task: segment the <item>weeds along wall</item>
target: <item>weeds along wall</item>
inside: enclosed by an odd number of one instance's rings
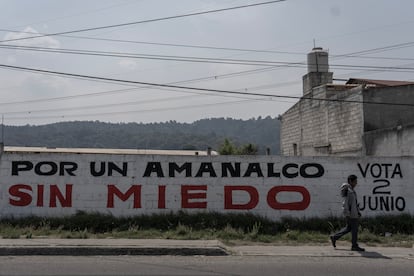
[[[22,217],[29,216],[56,217],[74,214],[78,211],[95,212],[117,216],[132,216],[146,214],[156,214],[183,211],[190,213],[205,212],[234,213],[250,213],[276,220],[288,216],[301,218],[335,216],[342,216],[342,207],[339,186],[346,181],[348,175],[355,174],[358,178],[357,194],[359,203],[363,216],[371,216],[408,213],[414,215],[414,158],[347,158],[313,157],[247,156],[186,156],[119,154],[94,154],[51,152],[4,152],[0,156],[0,217]]]

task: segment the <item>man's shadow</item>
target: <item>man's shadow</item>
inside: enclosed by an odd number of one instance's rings
[[[356,253],[361,255],[361,257],[377,259],[393,259],[390,257],[388,257],[381,254],[377,252],[371,251],[353,251],[349,249],[338,249],[338,248],[334,250],[343,251],[348,251],[352,253]]]

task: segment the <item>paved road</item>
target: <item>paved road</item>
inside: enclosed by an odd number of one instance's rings
[[[40,275],[44,276],[55,275],[138,275],[159,276],[163,275],[182,276],[188,275],[197,276],[221,276],[230,275],[234,276],[255,275],[263,276],[272,275],[318,275],[373,275],[378,276],[387,275],[411,275],[414,270],[414,260],[403,258],[394,258],[336,257],[309,257],[303,256],[299,257],[263,256],[217,256],[213,257],[201,256],[85,256],[81,257],[65,256],[0,256],[0,275]]]

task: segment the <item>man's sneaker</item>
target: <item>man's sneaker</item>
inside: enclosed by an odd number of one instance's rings
[[[336,248],[336,241],[334,237],[332,236],[330,236],[330,239],[333,247]]]
[[[357,251],[361,252],[365,251],[365,249],[358,246],[354,247],[352,247],[351,250],[353,251]]]

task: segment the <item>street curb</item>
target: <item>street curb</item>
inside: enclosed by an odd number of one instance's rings
[[[54,255],[59,256],[89,256],[100,255],[104,256],[113,255],[145,255],[158,256],[165,255],[188,256],[200,255],[211,256],[225,256],[229,255],[226,250],[220,247],[186,248],[180,248],[164,247],[160,248],[148,247],[68,247],[0,247],[0,256],[26,256],[37,255],[50,256]]]
[[[142,239],[0,239],[0,256],[73,256],[97,256],[101,255],[105,256],[134,255],[159,256],[165,255],[188,256],[195,256],[199,255],[208,256],[259,256],[282,257],[356,257],[386,259],[399,258],[414,259],[414,248],[372,247],[366,247],[366,252],[359,252],[351,251],[346,243],[335,249],[330,246],[305,245],[301,246],[272,245],[266,244],[227,245],[217,240],[186,240]]]

